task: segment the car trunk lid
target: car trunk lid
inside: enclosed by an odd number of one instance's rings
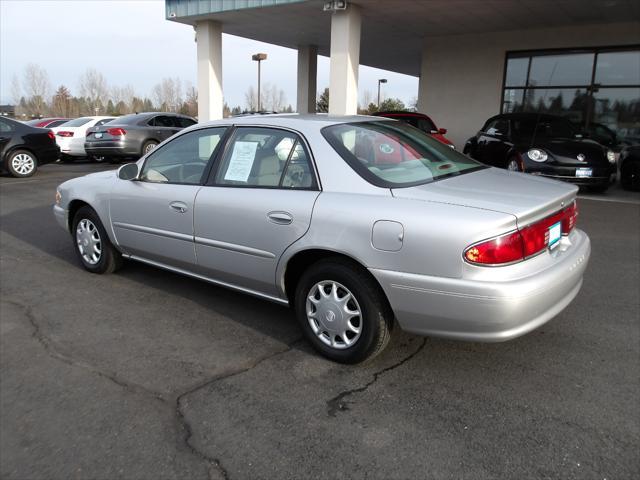
[[[419,186],[391,189],[394,197],[457,205],[511,214],[515,216],[520,227],[546,217],[569,205],[576,198],[577,187],[556,181],[493,168],[489,168]]]

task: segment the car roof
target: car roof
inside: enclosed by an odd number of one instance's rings
[[[250,115],[238,117],[233,117],[205,122],[198,124],[199,127],[210,125],[268,125],[289,127],[294,129],[303,125],[308,127],[314,125],[320,128],[331,125],[348,123],[372,121],[393,121],[384,117],[380,117],[361,115],[342,116],[323,114],[272,114],[268,115]]]

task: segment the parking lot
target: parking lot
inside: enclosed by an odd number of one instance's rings
[[[51,211],[56,185],[69,178],[114,166],[83,163],[46,165],[30,180],[0,177],[1,382],[0,387],[0,477],[9,479],[58,478],[194,478],[401,478],[562,478],[627,479],[640,478],[640,375],[640,202],[637,195],[614,189],[605,196],[589,195],[581,200],[578,225],[591,236],[593,252],[582,290],[573,303],[550,323],[522,338],[503,344],[464,343],[397,333],[388,349],[372,363],[359,366],[336,365],[318,356],[302,338],[292,313],[286,308],[130,261],[117,275],[90,275],[80,267],[69,236],[56,225]]]

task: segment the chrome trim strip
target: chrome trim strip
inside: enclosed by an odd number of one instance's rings
[[[176,232],[159,229],[155,228],[136,225],[119,222],[113,222],[113,227],[123,228],[122,229],[140,232],[165,237],[191,242],[194,240],[193,236]]]
[[[271,259],[275,259],[275,254],[269,252],[241,245],[224,242],[196,236],[194,240],[196,244],[217,248],[264,258]]]
[[[133,255],[129,255],[123,254],[123,257],[170,271],[176,273],[191,277],[200,280],[219,286],[242,292],[254,296],[276,303],[286,306],[290,306],[287,300],[249,289],[232,284],[212,279],[212,278],[185,270]]]

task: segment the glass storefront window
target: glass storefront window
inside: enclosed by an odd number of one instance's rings
[[[514,58],[508,59],[505,82],[505,87],[514,87],[525,86],[527,81],[527,74],[529,63],[529,57],[525,57],[523,58]]]
[[[592,136],[597,140],[598,129],[596,127],[603,126],[615,133],[619,142],[630,144],[636,143],[640,143],[640,87],[635,88],[601,88],[593,94],[594,105],[590,131],[593,130]]]
[[[640,85],[640,50],[638,51],[612,52],[600,53],[597,59],[595,83],[605,85]]]
[[[549,86],[588,85],[591,81],[594,53],[588,53],[584,54],[548,55],[531,57],[531,69],[528,82],[528,85],[534,87]]]
[[[523,108],[524,89],[507,89],[504,91],[503,106],[502,113],[510,113],[519,112],[523,111],[522,106]]]
[[[565,117],[573,123],[578,125],[584,124],[589,98],[588,93],[586,89],[528,89],[525,98],[523,111],[532,112],[539,112],[557,115]]]

